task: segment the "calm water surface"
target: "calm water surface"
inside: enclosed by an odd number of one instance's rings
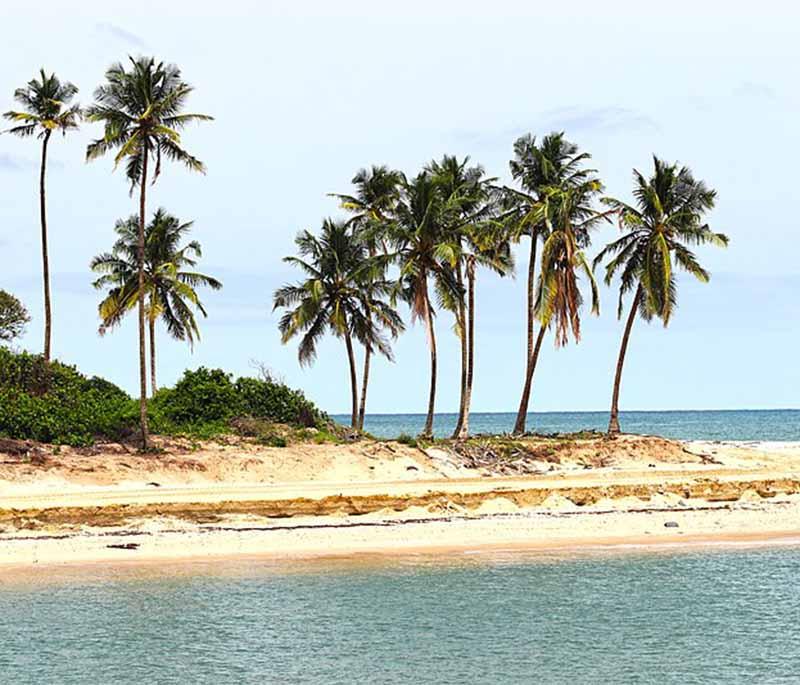
[[[600,552],[576,558],[508,555],[399,559],[367,565],[350,562],[316,562],[292,569],[262,563],[217,565],[178,569],[90,569],[56,581],[39,571],[25,579],[0,578],[0,683],[97,683],[302,683],[331,685],[341,683],[493,683],[800,683],[800,548],[788,548],[615,555]]]
[[[641,434],[654,434],[677,439],[779,441],[800,441],[800,410],[784,410],[757,410],[661,411],[621,412],[621,424],[625,432]],[[608,412],[549,412],[528,414],[528,429],[539,433],[572,432],[589,429],[605,431],[608,424]],[[425,414],[373,414],[365,416],[365,429],[376,436],[391,438],[401,434],[416,435],[422,431],[425,419]],[[516,417],[515,413],[472,413],[469,424],[473,433],[502,433],[512,431]],[[438,437],[451,434],[458,415],[441,413],[435,416],[435,432]],[[334,419],[347,425],[351,417],[337,414]]]

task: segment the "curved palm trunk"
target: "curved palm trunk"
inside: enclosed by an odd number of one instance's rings
[[[475,311],[475,270],[474,265],[470,265],[467,270],[468,285],[467,324],[467,351],[468,360],[466,386],[463,413],[463,419],[460,432],[458,437],[465,440],[469,435],[469,419],[474,372],[475,347],[474,342],[475,319],[474,315]]]
[[[626,324],[622,340],[616,368],[612,399],[611,410],[608,431],[608,435],[616,435],[620,433],[618,404],[621,378],[626,352],[633,323],[635,319],[637,311],[639,307],[642,294],[641,286],[638,287]]]
[[[43,271],[44,303],[45,324],[44,337],[44,358],[46,363],[50,363],[51,355],[51,330],[52,322],[50,290],[49,261],[47,235],[46,206],[45,185],[47,150],[51,131],[47,130],[43,139],[40,172],[40,206],[41,240]]]
[[[535,281],[536,249],[537,245],[536,237],[532,235],[527,284],[527,354],[525,380],[514,429],[514,434],[521,434],[525,432],[527,414],[530,396],[531,384],[535,362],[533,361],[534,353],[535,297],[534,299]]]
[[[151,393],[151,396],[154,396],[157,390],[156,375],[156,357],[155,334],[155,319],[149,316],[149,332],[150,354]]]
[[[351,396],[351,426],[354,430],[358,428],[358,394],[355,357],[350,332],[346,331],[344,336],[348,357],[350,374]]]
[[[461,368],[459,410],[457,421],[452,437],[457,438],[462,434],[465,418],[468,366],[468,357],[469,353],[468,348],[466,326],[466,307],[462,296],[458,304],[458,311],[456,316],[456,320],[460,342]],[[463,277],[460,263],[456,272],[458,286],[463,293]]]
[[[368,386],[370,366],[371,352],[370,347],[365,347],[365,354],[364,363],[360,404],[358,416],[358,430],[363,431],[365,414],[366,399]]]
[[[140,421],[142,433],[142,449],[147,450],[150,444],[147,417],[147,379],[145,341],[145,297],[144,288],[145,284],[144,263],[145,241],[146,201],[146,191],[148,164],[148,151],[146,146],[143,155],[142,175],[140,181],[140,209],[138,239],[138,307],[139,353],[140,393]]]
[[[527,372],[526,377],[522,400],[519,409],[513,433],[516,435],[524,434],[527,414],[528,410],[528,404],[531,391],[533,378],[541,347],[547,327],[541,325],[535,344]]]
[[[437,371],[437,359],[436,342],[432,308],[429,301],[426,290],[425,301],[426,299],[426,308],[425,323],[429,341],[430,357],[431,362],[430,371],[430,386],[428,407],[425,426],[421,436],[431,438],[433,437],[433,425],[435,402]]]

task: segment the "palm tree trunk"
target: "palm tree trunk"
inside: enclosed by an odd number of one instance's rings
[[[608,431],[608,435],[616,435],[620,433],[618,403],[621,379],[624,362],[632,326],[634,321],[639,307],[642,294],[641,286],[638,286],[626,324],[622,340],[616,368],[612,399],[611,410]]]
[[[348,357],[350,374],[351,394],[351,426],[354,430],[358,428],[358,394],[355,357],[350,332],[346,330],[345,335],[345,341]]]
[[[370,367],[371,351],[369,347],[365,347],[365,354],[364,363],[361,395],[358,419],[358,430],[363,431],[364,424],[366,400],[368,385]]]
[[[534,293],[535,287],[535,273],[537,241],[536,236],[532,234],[527,284],[527,353],[525,382],[522,393],[514,429],[514,434],[521,434],[525,432],[526,420],[530,395],[531,381],[533,374],[535,303]]]
[[[425,300],[426,311],[425,322],[429,341],[430,357],[431,362],[430,371],[430,386],[428,407],[425,426],[422,433],[422,437],[433,438],[433,425],[435,402],[437,371],[437,357],[435,331],[433,317],[433,313],[428,296],[426,291]]]
[[[43,271],[44,303],[45,324],[44,337],[44,358],[46,363],[50,363],[51,355],[51,332],[52,320],[50,290],[49,263],[47,235],[46,206],[45,183],[47,150],[51,131],[47,130],[43,139],[40,172],[40,206],[41,240]]]
[[[521,435],[525,433],[525,427],[528,408],[528,403],[531,391],[533,378],[541,347],[547,328],[546,326],[541,326],[535,344],[526,376],[522,399],[519,409],[513,433],[516,435]]]
[[[142,449],[147,450],[150,444],[147,417],[147,379],[145,341],[145,296],[144,289],[145,283],[144,264],[145,242],[146,200],[146,191],[148,164],[148,150],[145,143],[143,154],[142,174],[140,180],[140,208],[138,240],[138,313],[139,347],[140,402],[140,421],[142,433]]]
[[[156,357],[155,334],[155,319],[151,316],[149,319],[149,331],[150,353],[151,392],[151,396],[154,396],[157,390],[156,375]]]
[[[466,307],[464,301],[462,294],[458,303],[458,309],[456,317],[460,342],[461,368],[459,410],[457,421],[452,437],[455,439],[461,435],[463,429],[467,384],[468,348],[466,326]],[[461,266],[462,265],[458,264],[456,274],[460,292],[463,292],[463,278]]]
[[[475,269],[473,264],[467,270],[468,285],[467,324],[467,342],[468,356],[467,379],[463,415],[463,420],[460,433],[458,437],[465,440],[469,435],[469,421],[474,371],[475,347],[474,342],[475,320],[474,316],[475,310]]]

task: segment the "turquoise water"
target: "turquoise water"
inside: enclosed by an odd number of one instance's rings
[[[800,441],[800,410],[710,410],[706,411],[646,411],[622,412],[620,418],[622,429],[627,433],[654,434],[677,439]],[[608,424],[608,412],[549,412],[528,414],[528,430],[541,433],[572,432],[588,429],[605,431]],[[425,419],[424,414],[373,414],[365,416],[365,429],[378,437],[396,437],[402,433],[417,435],[422,431]],[[472,433],[502,433],[511,431],[516,417],[515,413],[473,413],[469,421]],[[437,436],[448,436],[454,428],[457,415],[441,413],[435,416],[435,432]],[[349,424],[350,416],[338,415],[334,419],[344,424]]]
[[[158,568],[114,570],[95,567],[56,581],[40,570],[21,581],[0,580],[0,682],[18,684],[140,683],[157,684],[305,683],[310,684],[489,683],[500,685],[527,683],[800,683],[800,548],[616,555],[598,553],[575,558],[507,555],[396,559],[372,564],[318,561],[288,571],[285,566],[243,562],[196,567],[192,571]]]

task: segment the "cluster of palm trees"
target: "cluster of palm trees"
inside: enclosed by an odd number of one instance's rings
[[[81,120],[103,123],[104,134],[86,147],[87,162],[113,152],[115,167],[123,162],[132,195],[138,189],[138,214],[117,223],[116,230],[119,237],[110,253],[100,255],[92,261],[92,269],[101,274],[94,286],[111,289],[100,305],[101,332],[118,323],[124,314],[136,308],[138,315],[140,390],[140,417],[143,448],[150,446],[147,418],[146,320],[149,324],[152,390],[156,391],[154,323],[161,316],[172,336],[192,342],[199,334],[192,307],[206,315],[194,288],[198,285],[221,287],[217,280],[190,270],[202,252],[196,241],[182,247],[180,243],[191,226],[159,210],[148,227],[146,220],[146,188],[160,177],[163,159],[182,163],[190,170],[205,173],[204,164],[184,149],[179,132],[189,123],[213,119],[205,114],[185,113],[186,102],[193,89],[183,79],[177,66],[160,62],[149,56],[112,65],[106,72],[104,82],[94,91],[94,103],[86,109],[72,103],[79,88],[43,71],[13,95],[22,108],[2,115],[13,124],[7,132],[22,137],[35,137],[41,141],[40,192],[40,212],[45,311],[44,358],[49,363],[51,355],[52,311],[50,294],[45,185],[48,145],[53,132],[66,133],[79,127]]]
[[[284,343],[300,335],[299,362],[312,363],[319,340],[328,332],[344,340],[349,364],[353,429],[363,429],[371,356],[377,352],[391,360],[390,341],[405,329],[397,308],[399,301],[408,305],[412,322],[423,322],[431,355],[427,414],[422,436],[432,437],[437,381],[437,345],[434,320],[439,311],[451,314],[460,344],[461,370],[459,411],[453,438],[467,437],[475,364],[475,294],[478,266],[505,277],[514,271],[513,245],[527,239],[530,251],[526,293],[526,365],[514,434],[524,433],[536,367],[544,338],[551,332],[557,348],[581,337],[581,316],[587,297],[591,313],[599,314],[599,294],[593,271],[605,260],[605,284],[619,280],[618,317],[622,317],[624,296],[633,293],[614,378],[609,434],[619,433],[618,401],[621,376],[632,325],[636,315],[668,324],[676,302],[676,266],[705,282],[709,277],[689,248],[701,244],[727,245],[728,237],[712,231],[703,219],[715,202],[715,192],[693,177],[689,169],[654,158],[654,170],[649,178],[634,170],[634,206],[604,195],[604,185],[589,164],[590,156],[557,132],[540,139],[527,134],[516,141],[510,167],[513,186],[501,185],[468,159],[448,156],[431,162],[412,178],[382,165],[359,171],[352,180],[353,194],[334,194],[351,217],[341,221],[325,219],[318,236],[304,230],[296,240],[300,256],[285,258],[304,272],[304,280],[277,289],[273,307],[285,309],[279,325]],[[616,222],[623,234],[590,260],[587,254],[595,227],[605,222]],[[362,383],[359,395],[354,340],[365,350]]]
[[[431,162],[413,177],[380,165],[356,173],[351,194],[335,194],[349,217],[346,221],[325,220],[318,235],[305,231],[296,238],[299,256],[285,258],[305,273],[305,280],[277,289],[273,306],[286,309],[279,323],[284,343],[301,334],[300,363],[313,362],[318,342],[328,331],[344,341],[349,363],[353,429],[363,430],[371,359],[375,352],[392,359],[391,343],[405,328],[397,309],[399,300],[408,304],[412,322],[423,322],[430,352],[430,380],[424,436],[432,436],[437,380],[436,316],[443,311],[451,315],[461,348],[460,404],[454,438],[467,437],[475,366],[476,282],[480,267],[505,277],[514,271],[513,245],[528,240],[530,252],[526,294],[526,367],[514,433],[524,433],[536,365],[545,336],[551,331],[556,347],[580,338],[584,298],[588,297],[591,313],[599,314],[599,297],[593,271],[604,259],[606,284],[619,277],[619,317],[625,294],[634,294],[615,373],[609,432],[619,432],[618,403],[621,374],[634,318],[658,318],[668,325],[676,300],[675,266],[706,282],[709,277],[689,248],[703,243],[727,245],[727,238],[705,225],[704,216],[714,206],[715,192],[693,178],[689,169],[655,159],[651,177],[635,172],[634,206],[606,196],[597,172],[588,166],[590,156],[557,132],[539,140],[529,134],[516,141],[510,167],[514,185],[503,185],[469,160],[448,156]],[[44,358],[50,361],[52,329],[45,183],[49,140],[54,132],[69,133],[83,121],[103,123],[103,135],[87,146],[86,161],[114,152],[114,165],[124,164],[132,196],[138,189],[138,213],[116,223],[117,240],[111,251],[91,260],[95,287],[109,289],[99,306],[102,334],[134,309],[138,314],[141,430],[144,448],[149,444],[147,420],[147,331],[149,335],[151,389],[156,390],[155,322],[161,317],[173,337],[193,342],[199,333],[194,311],[206,314],[196,291],[197,286],[222,287],[218,280],[193,270],[202,250],[195,240],[182,245],[191,226],[159,208],[147,224],[147,187],[158,179],[165,159],[181,163],[190,170],[205,173],[204,164],[184,149],[179,132],[189,123],[212,120],[208,115],[184,112],[191,90],[176,66],[143,57],[110,66],[88,109],[73,103],[78,87],[44,71],[13,95],[23,109],[3,114],[13,124],[7,133],[41,140],[40,211],[45,321]],[[623,236],[602,249],[591,263],[587,255],[593,231],[603,221],[617,221]],[[360,389],[354,342],[365,350]]]

